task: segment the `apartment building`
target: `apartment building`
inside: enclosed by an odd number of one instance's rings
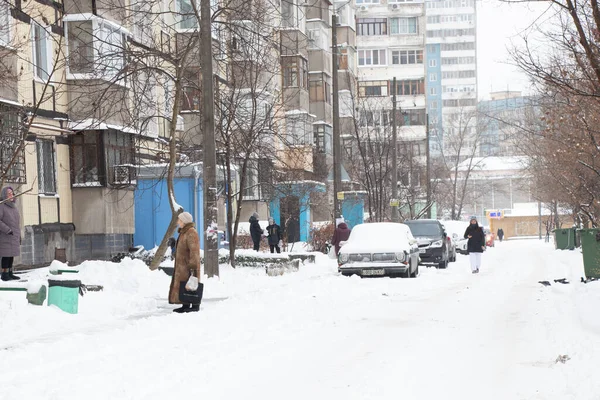
[[[167,153],[168,131],[173,107],[167,68],[163,74],[153,72],[165,67],[146,57],[150,49],[162,42],[165,50],[174,45],[174,16],[158,3],[149,3],[141,9],[129,3],[87,0],[66,2],[31,1],[0,4],[0,51],[2,55],[0,89],[0,104],[2,153],[0,159],[5,184],[14,186],[16,193],[32,189],[18,200],[18,206],[22,216],[23,234],[22,254],[17,264],[31,266],[47,264],[56,257],[76,261],[93,258],[108,258],[131,247],[134,229],[133,191],[136,183],[136,164],[163,161]],[[177,117],[178,130],[184,127]]]
[[[425,65],[426,61],[425,46],[425,7],[423,1],[385,0],[357,0],[356,21],[358,64],[358,92],[356,98],[360,128],[375,136],[388,131],[381,137],[390,137],[392,121],[392,97],[396,94],[397,106],[396,122],[398,134],[399,182],[402,197],[416,188],[425,187],[426,143],[426,128],[427,130]],[[396,77],[396,89],[392,86]]]
[[[508,91],[490,92],[490,100],[483,100],[478,102],[478,110],[481,121],[480,125],[481,143],[478,154],[482,157],[491,156],[509,157],[525,155],[519,145],[519,139],[522,134],[521,129],[528,129],[526,125],[530,123],[531,129],[537,119],[536,113],[535,99],[529,96],[523,96],[520,91]]]
[[[432,156],[439,155],[443,150],[450,159],[458,149],[451,142],[458,137],[466,138],[466,142],[476,135],[477,123],[477,71],[476,48],[476,0],[426,0],[426,33],[427,83],[427,107],[429,118]]]

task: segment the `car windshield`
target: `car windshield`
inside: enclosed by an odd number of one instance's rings
[[[430,223],[425,223],[407,222],[405,224],[409,226],[414,237],[427,237],[436,238],[442,235],[439,224],[434,222]]]
[[[357,226],[352,230],[349,242],[378,245],[396,244],[400,241],[408,241],[406,228],[400,224],[386,223],[371,223],[369,224],[362,224]]]

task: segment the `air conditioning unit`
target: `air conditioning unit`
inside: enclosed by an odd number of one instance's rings
[[[121,166],[113,166],[113,185],[129,185],[135,182],[135,170],[133,166],[119,165]]]
[[[358,11],[360,12],[364,12],[368,11],[369,7],[366,5],[360,5],[362,6],[358,7]]]
[[[400,5],[398,4],[389,4],[388,7],[390,10],[397,11],[400,9]]]

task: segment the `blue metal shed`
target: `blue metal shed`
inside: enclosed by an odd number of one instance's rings
[[[138,173],[137,182],[137,187],[135,191],[135,222],[134,245],[143,245],[147,250],[159,245],[171,220],[171,210],[169,202],[166,177],[167,171],[166,164],[141,166]],[[174,185],[176,202],[183,207],[184,211],[190,212],[194,218],[200,238],[201,249],[204,243],[203,226],[203,197],[202,164],[198,163],[178,166],[175,173]]]

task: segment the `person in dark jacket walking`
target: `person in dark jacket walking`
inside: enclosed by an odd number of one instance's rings
[[[277,252],[277,253],[281,253],[280,242],[282,239],[281,229],[279,225],[275,223],[274,219],[271,216],[268,220],[269,224],[266,229],[268,234],[267,235],[268,241],[270,248],[271,253]]]
[[[501,243],[503,241],[504,233],[503,229],[501,228],[499,228],[497,232],[497,235]]]
[[[336,257],[339,253],[340,247],[340,242],[347,241],[350,235],[351,230],[345,222],[341,222],[335,230],[331,244],[335,246],[335,251]]]
[[[0,246],[1,268],[1,281],[19,280],[20,278],[13,274],[13,264],[14,258],[20,255],[21,236],[20,225],[20,217],[19,212],[16,206],[13,189],[10,187],[4,187],[0,193],[0,201],[4,201],[0,206]]]
[[[472,273],[478,273],[481,266],[481,262],[482,254],[484,250],[485,246],[485,235],[482,227],[479,226],[476,218],[472,217],[470,221],[470,226],[465,230],[464,238],[468,240],[467,248],[470,258]]]
[[[250,232],[251,236],[254,246],[254,251],[259,252],[261,239],[264,232],[259,223],[259,214],[255,212],[249,219],[250,225]]]

